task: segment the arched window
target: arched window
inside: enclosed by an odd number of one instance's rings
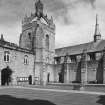
[[[24,57],[24,64],[27,65],[29,64],[28,57],[26,54]]]
[[[10,60],[10,52],[9,51],[5,51],[4,54],[4,60],[5,62],[9,62]]]
[[[29,31],[28,36],[31,41],[31,32],[30,33]]]
[[[49,35],[46,35],[46,49],[49,50]]]

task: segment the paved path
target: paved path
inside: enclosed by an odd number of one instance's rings
[[[17,86],[9,86],[7,87],[0,87],[0,89],[11,88],[18,88],[27,89],[40,91],[44,91],[55,92],[68,93],[82,94],[86,94],[95,95],[105,95],[105,92],[94,92],[86,91],[72,90],[65,90],[51,89],[47,89],[43,88],[45,89],[41,88],[33,88],[29,87]]]
[[[23,86],[25,87],[21,86],[8,86],[6,87],[0,87],[0,105],[8,105],[6,104],[11,105],[105,105],[105,93],[99,92],[94,92],[82,91],[68,90],[64,89],[66,90],[53,89],[52,88],[50,89],[45,88],[47,87],[42,88],[44,87],[36,87],[38,86],[31,87]]]

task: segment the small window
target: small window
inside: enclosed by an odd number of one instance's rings
[[[25,55],[24,60],[24,64],[27,65],[29,64],[28,57],[29,56]]]
[[[31,32],[28,33],[29,39],[31,39]]]
[[[49,50],[49,35],[46,35],[46,49]]]
[[[10,55],[9,51],[5,51],[4,54],[4,60],[5,62],[9,62],[10,60]]]

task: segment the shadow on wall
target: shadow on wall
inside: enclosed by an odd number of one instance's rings
[[[37,100],[39,99],[35,100],[30,100],[19,98],[14,97],[7,95],[1,95],[0,98],[0,105],[56,105],[46,100]]]
[[[96,102],[99,103],[101,105],[105,105],[105,95],[102,95],[98,97],[100,99]]]

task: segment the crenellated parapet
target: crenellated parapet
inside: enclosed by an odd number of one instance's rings
[[[25,15],[24,19],[22,21],[22,25],[25,25],[31,23],[31,21],[35,18],[35,14],[31,13],[31,15],[29,16]]]
[[[51,18],[48,18],[47,14],[44,14],[43,11],[43,7],[44,7],[42,2],[39,0],[35,3],[35,12],[30,14],[30,16],[25,15],[24,19],[22,21],[22,29],[24,30],[32,26],[32,23],[36,22],[34,21],[39,21],[40,20],[41,22],[42,18],[46,23],[47,28],[48,27],[54,31],[55,31],[55,24],[54,23],[52,15]]]

